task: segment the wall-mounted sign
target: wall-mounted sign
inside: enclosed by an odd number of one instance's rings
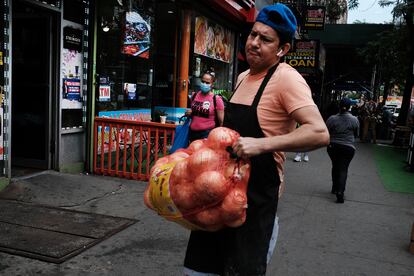
[[[77,29],[67,26],[68,27],[64,27],[64,32],[63,30],[64,35],[63,44],[63,48],[71,50],[76,50],[74,51],[81,52],[82,50],[82,39],[83,31],[79,29]]]
[[[123,35],[123,43],[121,51],[124,54],[141,57],[142,58],[149,58],[150,40],[150,33],[151,29],[150,24],[146,22],[138,12],[133,11],[131,12],[126,12],[125,19],[125,23]]]
[[[319,45],[319,40],[294,40],[294,46],[292,51],[286,54],[285,59],[286,63],[287,63],[293,67],[298,68],[307,68],[316,69],[318,65]]]
[[[305,10],[303,14],[304,14],[303,23],[302,29],[309,30],[323,30],[324,28],[326,11],[326,7],[322,6],[307,6]]]
[[[220,25],[210,21],[206,17],[200,16],[196,17],[195,26],[194,53],[206,56],[215,59],[223,61],[228,63],[231,62],[234,45],[234,34],[229,30],[225,28]]]

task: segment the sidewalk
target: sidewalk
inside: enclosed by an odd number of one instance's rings
[[[286,190],[279,205],[280,230],[278,244],[267,275],[414,275],[414,255],[410,255],[407,251],[411,226],[414,221],[414,194],[405,194],[388,192],[381,183],[373,157],[371,144],[358,144],[356,155],[351,164],[344,204],[334,204],[335,196],[330,193],[330,161],[325,148],[310,153],[310,162],[296,163],[292,161],[294,154],[289,154],[286,163]],[[146,183],[107,177],[61,174],[54,172],[47,172],[33,178],[15,180],[0,197],[21,201],[49,205],[87,212],[137,219],[138,222],[117,234],[59,265],[7,254],[0,252],[0,275],[181,275],[183,259],[189,232],[176,224],[164,220],[145,207],[142,198]]]

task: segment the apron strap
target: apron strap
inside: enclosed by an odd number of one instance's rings
[[[278,62],[277,64],[273,65],[268,71],[260,86],[253,102],[252,105],[253,108],[257,108],[258,104],[260,100],[264,90],[273,74],[277,68],[279,64]]]
[[[247,76],[248,74],[236,85],[236,86],[233,92],[228,100],[229,103],[231,99],[239,87]]]

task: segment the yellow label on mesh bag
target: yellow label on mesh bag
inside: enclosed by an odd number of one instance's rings
[[[176,163],[177,162],[173,162],[162,165],[155,169],[151,175],[149,180],[150,188],[149,194],[150,200],[158,214],[163,217],[167,219],[175,222],[191,230],[201,229],[200,228],[184,219],[182,214],[176,206],[173,201],[170,194],[169,183],[171,173]]]

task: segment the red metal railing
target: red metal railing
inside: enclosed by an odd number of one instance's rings
[[[151,167],[159,158],[168,154],[168,150],[174,140],[175,130],[176,125],[150,122],[122,120],[118,119],[96,117],[94,125],[94,150],[93,169],[95,174],[99,174],[141,180],[148,180]]]

